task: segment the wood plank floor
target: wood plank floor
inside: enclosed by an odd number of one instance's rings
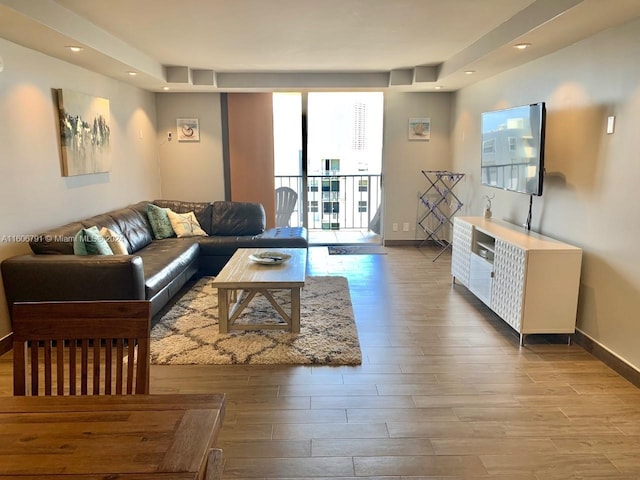
[[[364,477],[371,479],[488,479],[511,480],[600,479],[640,479],[640,390],[576,345],[567,346],[565,337],[529,336],[525,347],[519,347],[516,334],[461,286],[451,286],[449,253],[432,262],[437,251],[426,247],[387,247],[387,255],[328,255],[325,247],[312,247],[309,256],[309,275],[342,275],[348,277],[363,355],[363,365],[355,367],[152,366],[151,393],[188,392],[226,392],[228,396],[227,414],[218,445],[224,449],[224,479],[344,479]],[[6,355],[0,361],[0,395],[11,395],[11,369]]]

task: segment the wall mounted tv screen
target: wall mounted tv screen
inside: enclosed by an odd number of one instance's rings
[[[544,155],[546,111],[544,102],[483,113],[482,120],[481,184],[488,186],[531,195],[542,195],[544,168]]]

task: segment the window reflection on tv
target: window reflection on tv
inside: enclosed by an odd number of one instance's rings
[[[534,104],[482,113],[481,179],[483,185],[531,195],[542,195],[544,167],[544,148],[546,111],[544,102]]]

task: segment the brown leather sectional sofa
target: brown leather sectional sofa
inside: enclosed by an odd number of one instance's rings
[[[130,299],[145,299],[151,301],[153,315],[158,312],[194,274],[216,275],[238,248],[264,247],[271,248],[307,248],[309,235],[304,227],[265,229],[265,211],[261,204],[254,203],[219,201],[210,203],[156,200],[151,203],[161,207],[167,207],[178,213],[194,212],[199,224],[209,236],[155,239],[147,214],[148,201],[142,202],[56,228],[35,236],[30,243],[32,254],[13,257],[3,261],[1,267],[5,292],[9,305],[17,301],[111,300]],[[124,239],[129,255],[74,255],[73,240],[78,230],[92,226],[107,227]]]

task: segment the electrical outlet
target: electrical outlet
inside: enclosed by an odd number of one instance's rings
[[[408,232],[409,230],[409,225],[411,225],[407,222],[406,222],[404,223],[403,224],[403,230],[404,232]]]
[[[398,230],[398,223],[393,223],[392,226],[392,230],[395,232],[399,231]]]

